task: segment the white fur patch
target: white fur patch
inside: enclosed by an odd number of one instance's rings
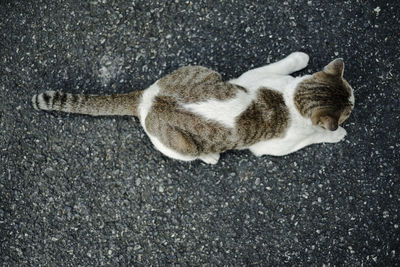
[[[145,119],[151,108],[153,104],[154,97],[158,95],[158,94],[161,89],[157,84],[157,82],[156,82],[145,90],[140,100],[140,102],[138,108],[139,117],[142,125],[145,130]]]
[[[184,104],[182,107],[204,118],[205,119],[217,122],[229,128],[234,128],[235,126],[236,117],[246,110],[255,97],[254,94],[249,94],[239,90],[235,97],[227,100],[219,100],[213,99],[202,102],[188,104]]]
[[[217,164],[220,157],[220,154],[215,153],[213,154],[208,154],[200,156],[199,159],[200,159],[204,162],[208,164]]]

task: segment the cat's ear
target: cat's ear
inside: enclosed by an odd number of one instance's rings
[[[319,119],[319,124],[324,127],[324,128],[328,130],[335,131],[338,127],[338,119],[335,118],[331,116],[327,115],[325,116],[321,116]]]
[[[338,76],[342,77],[343,76],[344,68],[344,62],[342,58],[337,58],[324,67],[323,72],[330,75]]]

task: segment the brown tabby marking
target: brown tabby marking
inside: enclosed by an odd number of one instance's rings
[[[258,93],[257,98],[248,108],[248,109],[241,114],[237,121],[237,131],[242,147],[251,145],[260,141],[267,140],[272,138],[281,136],[287,127],[289,122],[289,112],[285,104],[282,94],[278,92],[265,88],[261,88]]]
[[[222,80],[221,75],[216,72],[201,66],[187,66],[181,68],[166,76],[160,79],[157,84],[162,88],[161,95],[169,95],[173,96],[182,103],[190,103],[206,101],[213,98],[219,100],[225,100],[234,97],[239,90],[246,91],[246,89],[237,85],[227,83]]]

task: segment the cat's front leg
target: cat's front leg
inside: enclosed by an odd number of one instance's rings
[[[268,65],[264,67],[264,71],[277,74],[288,75],[292,73],[300,70],[304,68],[308,65],[309,60],[309,56],[306,53],[302,52],[293,52],[285,58],[272,64]]]
[[[340,141],[345,137],[347,133],[345,129],[341,127],[339,127],[336,131],[322,130],[323,129],[319,130],[318,131],[297,143],[290,152],[291,153],[296,151],[302,148],[312,144],[323,143],[336,143]]]
[[[336,131],[332,131],[316,128],[312,133],[298,134],[302,131],[297,131],[296,135],[292,136],[288,135],[286,138],[280,139],[279,138],[266,141],[260,142],[249,147],[250,151],[257,156],[267,155],[280,156],[286,155],[297,151],[303,148],[312,144],[321,143],[335,143],[340,141],[344,138],[346,134],[346,130],[341,127],[339,127]]]
[[[251,83],[255,81],[260,80],[264,78],[270,74],[284,75],[288,75],[292,73],[300,70],[306,67],[309,61],[309,57],[306,53],[300,52],[294,52],[285,58],[281,60],[271,64],[258,68],[250,70],[244,73],[238,78],[232,81],[233,83],[242,84]]]
[[[338,128],[338,129],[334,131],[330,131],[326,130],[326,133],[324,137],[323,135],[321,142],[331,143],[335,143],[339,142],[345,137],[347,133],[345,129],[341,127]]]

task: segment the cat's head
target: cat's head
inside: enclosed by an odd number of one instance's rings
[[[313,124],[332,131],[336,130],[340,124],[344,122],[349,117],[354,105],[354,99],[353,90],[351,87],[343,77],[344,67],[343,59],[335,59],[326,66],[323,70],[312,75],[311,77],[307,78],[298,84],[294,97],[294,102],[299,112],[304,116],[311,119]]]

